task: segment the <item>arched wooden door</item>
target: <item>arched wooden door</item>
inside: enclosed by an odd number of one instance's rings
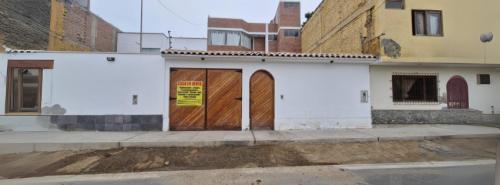
[[[448,108],[453,109],[468,109],[469,105],[468,86],[466,81],[463,77],[459,76],[454,76],[448,81],[447,86],[447,90]]]
[[[253,130],[274,130],[274,79],[270,73],[266,71],[261,70],[254,73],[251,78],[250,83],[250,128]]]

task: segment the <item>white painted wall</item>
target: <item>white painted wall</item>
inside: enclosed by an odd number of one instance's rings
[[[421,104],[402,104],[394,103],[392,99],[392,75],[394,72],[411,73],[438,73],[438,84],[439,90],[438,95],[441,96],[445,95],[446,91],[446,86],[450,78],[456,75],[459,75],[466,79],[469,89],[469,100],[470,108],[479,110],[486,114],[491,114],[492,110],[490,106],[494,106],[496,115],[500,113],[500,100],[499,96],[500,88],[500,70],[493,67],[485,67],[481,68],[477,67],[452,67],[440,66],[432,67],[406,66],[371,66],[371,73],[372,99],[373,109],[380,110],[440,110],[447,107],[447,103]],[[477,74],[484,74],[482,73],[491,75],[491,85],[481,85],[477,84]]]
[[[262,69],[266,70],[272,74],[275,80],[275,130],[307,129],[350,128],[371,128],[371,103],[361,103],[361,90],[370,90],[369,77],[369,68],[367,64],[329,64],[328,62],[318,63],[305,63],[275,62],[269,61],[264,63],[257,59],[246,61],[240,61],[229,58],[208,58],[204,61],[201,61],[200,57],[191,57],[195,59],[184,60],[176,58],[171,58],[167,57],[167,68],[212,68],[243,69],[243,75],[242,130],[249,129],[249,90],[249,84],[251,76],[254,72]],[[168,122],[168,114],[164,114],[165,120]],[[165,106],[167,110],[169,106]]]
[[[54,60],[54,69],[44,69],[42,91],[42,107],[48,107],[58,104],[67,110],[66,115],[164,115],[164,130],[168,130],[168,93],[170,68],[230,68],[243,70],[243,89],[242,126],[243,130],[249,129],[249,81],[251,76],[255,71],[263,69],[269,71],[275,79],[275,128],[279,130],[300,129],[355,128],[371,128],[371,103],[361,103],[361,91],[370,89],[368,64],[351,64],[339,63],[331,64],[327,61],[308,63],[293,59],[286,61],[274,61],[270,58],[264,64],[259,57],[208,57],[202,62],[200,57],[169,57],[165,59],[158,55],[121,54],[59,53],[33,53],[31,54],[0,54],[0,115],[5,115],[6,74],[8,60]],[[139,95],[139,105],[132,105],[132,95]],[[107,62],[106,57],[116,57],[116,62]]]
[[[52,106],[58,104],[67,110],[66,115],[109,115],[113,114],[126,115],[162,115],[163,88],[164,60],[160,55],[113,54],[63,53],[37,53],[35,54],[0,54],[0,114],[5,114],[7,61],[16,59],[21,60],[54,60],[54,69],[45,69],[43,73],[42,98],[42,107]],[[139,95],[139,101],[138,105],[132,105],[132,95]],[[107,61],[105,57],[115,57],[116,61],[112,63]]]
[[[123,33],[118,33],[117,38],[117,53],[138,53],[140,50],[140,33],[129,33],[125,32]],[[207,38],[193,38],[175,37],[171,39],[172,43],[172,49],[183,50],[190,50],[207,51]],[[162,33],[143,33],[143,48],[159,48],[163,51],[169,48],[169,41],[166,35]]]

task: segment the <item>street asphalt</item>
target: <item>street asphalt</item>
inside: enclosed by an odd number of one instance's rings
[[[383,169],[379,168],[375,169],[361,169],[351,170],[349,171],[363,178],[365,182],[371,185],[493,185],[495,182],[495,164],[480,164],[478,165],[452,166],[444,167],[413,167],[389,169]]]

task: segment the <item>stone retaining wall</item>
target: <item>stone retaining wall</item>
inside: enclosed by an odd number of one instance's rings
[[[118,115],[90,116],[86,115],[76,116],[69,116],[63,115],[61,116],[51,116],[51,123],[56,125],[60,130],[69,131],[162,131],[162,115]]]
[[[484,114],[480,111],[467,109],[468,110],[457,110],[445,109],[443,110],[373,110],[372,113],[373,120],[373,124],[500,124],[500,115],[496,114]]]

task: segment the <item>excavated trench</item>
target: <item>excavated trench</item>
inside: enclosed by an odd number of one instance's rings
[[[419,141],[377,142],[326,144],[284,144],[261,146],[238,146],[189,148],[128,148],[109,150],[71,152],[71,151],[0,155],[0,178],[18,178],[57,175],[110,173],[156,171],[219,169],[262,167],[295,166],[350,164],[392,163],[403,162],[446,161],[485,159],[495,159],[497,139],[448,139],[446,140]]]

